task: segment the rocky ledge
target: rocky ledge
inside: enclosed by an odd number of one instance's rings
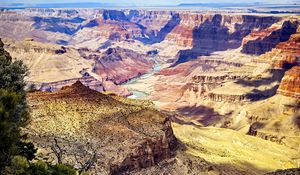
[[[92,174],[118,174],[153,166],[162,160],[171,158],[176,146],[176,139],[173,134],[170,121],[166,115],[157,111],[148,103],[127,99],[117,96],[108,96],[83,86],[79,81],[71,86],[65,87],[56,92],[37,92],[28,94],[28,101],[31,108],[31,112],[32,120],[24,132],[28,134],[30,140],[39,148],[38,155],[41,157],[46,157],[50,161],[55,161],[59,160],[64,163],[69,164],[79,169],[86,163],[92,163],[88,172]],[[60,156],[55,156],[55,151],[61,153]]]
[[[272,50],[274,48],[281,42],[286,42],[284,41],[290,40],[289,39],[291,35],[296,33],[298,26],[298,21],[290,21],[288,20],[283,23],[281,27],[275,26],[259,31],[255,31],[243,39],[243,44],[241,52],[243,53],[250,54],[260,55]]]
[[[283,95],[298,98],[300,99],[300,76],[299,78],[300,72],[300,66],[294,66],[294,67],[290,69],[290,70],[286,72],[282,80],[278,90],[277,89],[277,93]]]
[[[275,69],[288,69],[298,64],[299,64],[300,44],[300,28],[299,26],[296,32],[297,33],[292,34],[287,41],[281,42],[277,44],[275,48],[274,48],[269,52],[266,53],[262,55],[256,59],[256,62],[264,62],[269,64]]]

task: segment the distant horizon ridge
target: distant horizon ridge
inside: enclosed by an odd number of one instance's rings
[[[223,7],[234,6],[236,7],[254,5],[300,5],[299,1],[296,1],[292,3],[281,3],[251,2],[223,2],[219,3],[215,2],[203,3],[180,3],[172,5],[160,4],[148,4],[126,3],[119,3],[113,2],[109,3],[93,2],[68,2],[46,3],[1,3],[0,1],[0,7],[3,8],[56,8],[77,8],[96,7],[94,8],[101,7],[126,7],[130,6],[135,7],[149,7],[154,6],[161,7],[165,6],[172,7],[198,7],[196,6],[203,7]]]

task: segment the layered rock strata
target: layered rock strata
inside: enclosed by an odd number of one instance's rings
[[[125,49],[118,47],[114,48],[110,48],[106,50],[100,58],[95,60],[96,62],[93,71],[97,74],[105,79],[113,82],[116,84],[121,84],[131,79],[139,76],[148,72],[153,68],[154,62],[149,59],[147,59],[145,55],[140,54],[128,49]]]
[[[253,40],[249,40],[249,37],[245,39],[244,39],[242,48],[241,52],[243,53],[250,54],[260,55],[272,50],[278,44],[281,42],[286,42],[284,41],[290,40],[289,39],[291,35],[296,33],[298,26],[298,21],[285,21],[280,28],[276,27],[272,27],[265,30],[260,31],[251,33],[250,36]]]
[[[278,91],[277,89],[277,93],[286,96],[288,96],[300,99],[300,66],[294,66],[294,67],[287,71],[284,76],[281,82]]]
[[[244,37],[251,33],[252,30],[262,30],[269,27],[273,24],[279,20],[279,18],[271,17],[263,17],[243,15],[240,16],[236,15],[228,16],[226,15],[217,14],[213,15],[209,15],[197,16],[195,20],[198,23],[194,26],[190,24],[193,28],[189,38],[192,37],[193,39],[192,45],[192,49],[180,51],[177,56],[178,58],[174,65],[179,64],[187,61],[191,59],[196,59],[198,56],[209,55],[213,52],[218,51],[223,51],[229,49],[234,49],[238,48],[242,45],[242,41]],[[190,17],[189,15],[186,16]]]
[[[270,64],[272,68],[277,69],[288,69],[294,66],[299,64],[300,44],[300,28],[299,26],[296,32],[296,33],[291,35],[287,41],[278,43],[275,48],[274,47],[271,51],[264,54],[254,60],[254,62],[265,63]]]

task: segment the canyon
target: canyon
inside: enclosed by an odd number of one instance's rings
[[[274,172],[279,169],[299,168],[300,154],[300,15],[229,12],[153,9],[23,9],[0,11],[0,37],[4,43],[4,48],[15,58],[22,61],[28,66],[30,74],[26,78],[29,103],[32,119],[24,131],[39,149],[38,158],[46,157],[51,162],[57,161],[51,146],[57,144],[64,149],[64,162],[78,168],[82,163],[92,158],[96,162],[87,173],[94,174],[259,174]]]

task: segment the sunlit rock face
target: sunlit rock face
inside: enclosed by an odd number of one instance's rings
[[[288,69],[294,66],[299,64],[300,44],[300,28],[298,27],[295,33],[291,35],[290,36],[287,41],[281,42],[276,45],[272,50],[262,55],[256,59],[254,60],[257,62],[262,62],[270,64],[274,69]],[[297,21],[293,23],[298,23]]]
[[[280,28],[272,27],[274,28],[269,28],[265,30],[258,32],[251,33],[249,38],[247,38],[247,40],[244,40],[242,52],[248,54],[253,54],[260,55],[272,50],[278,43],[288,41],[291,35],[296,33],[297,31],[298,25],[298,21],[285,21]],[[253,40],[249,40],[250,38]]]
[[[191,27],[189,37],[192,44],[192,49],[180,51],[177,56],[178,58],[174,65],[182,63],[199,56],[209,55],[213,52],[218,51],[223,51],[229,49],[234,49],[239,48],[242,44],[243,38],[250,34],[252,30],[261,30],[270,27],[274,23],[281,19],[280,18],[272,17],[265,17],[242,15],[222,15],[218,14],[214,15],[200,15],[194,16],[192,15],[187,17],[194,17],[194,20],[199,22],[194,26],[186,22]],[[185,39],[179,39],[177,40],[185,41]],[[189,19],[193,21],[193,18]],[[185,37],[185,35],[182,36]]]
[[[79,81],[71,86],[64,87],[60,91],[51,93],[47,92],[37,92],[28,94],[28,100],[31,111],[32,119],[24,132],[28,133],[29,139],[33,141],[39,149],[39,154],[42,159],[46,157],[55,162],[56,158],[51,150],[51,146],[55,143],[54,139],[58,140],[58,146],[65,150],[63,157],[64,163],[69,164],[75,167],[81,167],[79,162],[83,162],[95,156],[96,162],[88,172],[99,174],[116,174],[153,166],[165,159],[171,158],[176,146],[176,139],[173,134],[170,121],[167,116],[155,110],[151,103],[132,101],[122,97],[105,95],[84,86]]]
[[[294,97],[300,99],[300,66],[295,66],[286,72],[282,80],[278,90],[277,93],[280,94],[287,96]]]
[[[147,55],[140,54],[135,52],[131,50],[125,49],[118,47],[114,48],[110,48],[105,51],[96,61],[95,66],[93,71],[105,79],[113,82],[116,84],[121,84],[129,80],[138,76],[146,73],[150,70],[151,70],[154,64],[154,62],[148,59],[145,59]]]

